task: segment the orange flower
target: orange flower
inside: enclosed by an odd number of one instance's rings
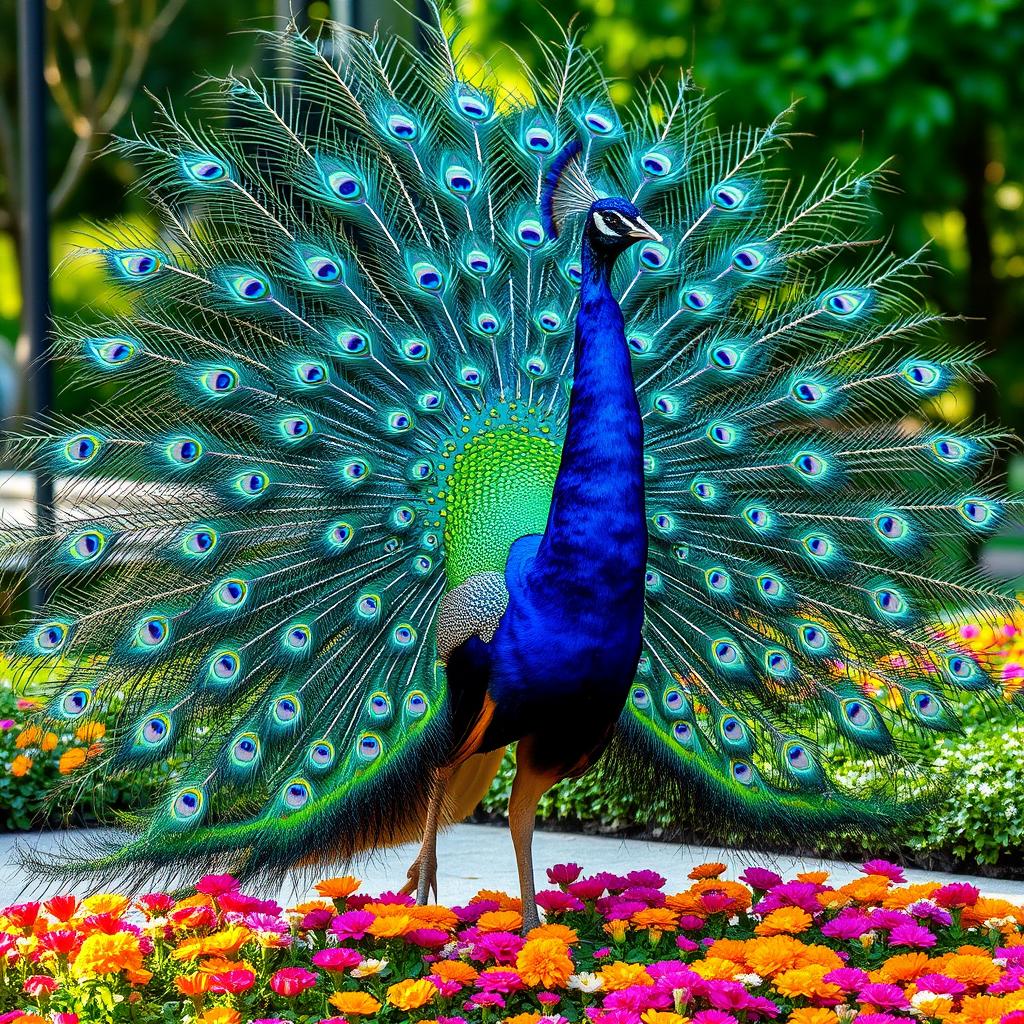
[[[471,902],[484,901],[497,903],[500,910],[514,910],[521,911],[522,907],[522,902],[520,898],[511,896],[505,892],[492,890],[480,890],[476,895]]]
[[[701,960],[697,961],[691,965],[691,969],[707,980],[732,980],[737,973],[743,973],[743,968],[732,960],[714,956],[708,956]]]
[[[26,1013],[16,1017],[11,1024],[48,1024],[47,1020],[40,1015],[32,1013]]]
[[[381,1007],[380,1002],[367,992],[335,992],[328,1000],[331,1006],[348,1016],[371,1016],[377,1013]]]
[[[885,896],[881,905],[887,909],[904,909],[914,903],[930,897],[939,886],[935,881],[916,884],[910,884],[892,888]]]
[[[127,897],[115,894],[108,894],[102,893],[84,898],[80,907],[90,914],[115,916],[120,917],[128,907],[129,901]],[[78,916],[86,916],[80,912]]]
[[[356,892],[361,884],[360,880],[352,876],[342,876],[320,881],[315,887],[316,891],[323,897],[330,899],[344,899]]]
[[[75,737],[82,742],[89,743],[97,741],[103,738],[106,733],[106,726],[101,722],[92,721],[84,723],[75,730]]]
[[[64,751],[61,755],[58,762],[58,769],[61,774],[70,774],[87,761],[86,753],[81,747],[73,747]]]
[[[541,1020],[541,1016],[540,1012],[528,1011],[504,1019],[502,1024],[537,1024]]]
[[[119,932],[112,934],[98,932],[90,935],[83,942],[71,966],[72,973],[79,978],[86,976],[118,973],[122,970],[126,972],[143,972],[142,954],[138,938],[130,932]]]
[[[190,975],[180,975],[174,978],[175,986],[182,995],[190,998],[194,998],[208,992],[211,975],[202,973],[195,973]]]
[[[901,983],[913,980],[934,970],[931,960],[926,954],[919,952],[912,952],[892,957],[871,974],[871,980],[886,983]]]
[[[732,913],[741,913],[751,906],[751,892],[744,885],[724,879],[706,879],[696,883],[684,892],[667,896],[665,906],[680,913],[705,916],[706,912],[700,899],[705,893],[712,892],[722,893],[734,900],[731,909]]]
[[[931,997],[921,1000],[916,1000],[914,1005],[919,1012],[925,1017],[946,1018],[949,1014],[952,1008],[952,1000],[949,996],[935,995]]]
[[[789,1024],[838,1024],[838,1018],[834,1010],[818,1007],[802,1007],[793,1009],[789,1016]]]
[[[603,967],[599,974],[603,982],[603,991],[610,992],[622,990],[635,985],[650,986],[655,984],[643,964],[616,961]]]
[[[688,874],[688,878],[695,880],[716,879],[720,877],[727,869],[727,865],[720,862],[708,862],[695,866]]]
[[[763,977],[771,977],[781,971],[795,967],[800,961],[801,956],[807,948],[804,944],[786,934],[759,940],[751,940],[747,947],[746,962],[751,971]]]
[[[810,914],[798,907],[789,906],[776,909],[765,916],[755,929],[756,935],[769,936],[784,934],[800,934],[806,931],[811,925],[813,920]]]
[[[43,730],[38,726],[33,724],[28,726],[19,733],[15,741],[16,748],[23,749],[37,745],[41,740],[43,736]]]
[[[454,981],[462,985],[471,984],[478,976],[478,972],[470,965],[460,960],[442,960],[432,964],[432,973],[447,981]]]
[[[804,967],[813,965],[822,966],[829,970],[833,970],[842,967],[846,964],[833,949],[821,945],[812,945],[804,948],[799,955],[797,966]]]
[[[44,752],[49,752],[55,749],[58,743],[58,737],[56,733],[50,732],[46,732],[43,737],[40,743],[40,749]]]
[[[198,1019],[197,1024],[241,1024],[242,1019],[240,1012],[229,1007],[222,1006],[218,1006],[205,1011]]]
[[[963,1000],[959,1016],[962,1020],[971,1024],[996,1024],[1013,1008],[1008,1005],[1006,1000],[993,996],[981,994],[983,995],[966,996]]]
[[[798,873],[796,877],[799,881],[819,885],[823,884],[830,878],[830,871],[810,871]]]
[[[406,1012],[420,1008],[433,999],[438,993],[437,987],[426,978],[416,979],[406,979],[390,986],[386,995],[387,1002],[399,1009]]]
[[[811,966],[787,970],[776,975],[772,983],[776,991],[781,995],[788,998],[807,998],[832,999],[842,996],[842,990],[836,985],[822,980],[828,969],[820,964]]]
[[[748,941],[724,938],[714,940],[712,945],[708,947],[706,955],[734,961],[740,967],[744,965]]]
[[[647,929],[650,933],[659,935],[667,931],[675,931],[678,921],[678,915],[673,911],[664,907],[649,907],[633,914],[630,920],[634,927],[638,929]]]
[[[19,754],[13,759],[10,769],[10,774],[16,777],[22,777],[27,774],[33,764],[33,760],[25,755]]]
[[[433,928],[445,931],[452,931],[460,924],[457,917],[449,908],[434,904],[435,905],[404,907],[405,912],[417,923],[417,927]]]
[[[563,924],[553,922],[540,925],[530,930],[526,935],[527,939],[547,938],[556,939],[568,945],[578,943],[578,935],[574,930]]]
[[[516,969],[525,983],[530,987],[550,989],[564,987],[574,971],[574,966],[568,955],[567,945],[557,939],[549,938],[529,939],[517,954]]]
[[[480,916],[476,925],[482,933],[505,931],[515,932],[522,928],[523,922],[521,913],[515,910],[498,910],[486,912]]]
[[[971,987],[981,988],[998,980],[1002,973],[1001,968],[992,961],[989,956],[970,954],[954,954],[941,959],[945,961],[941,967],[935,962],[933,968],[956,979]]]
[[[840,887],[839,891],[844,893],[857,902],[864,904],[880,904],[886,897],[890,889],[891,881],[887,876],[871,874],[859,877]]]

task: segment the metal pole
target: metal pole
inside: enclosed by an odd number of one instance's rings
[[[22,188],[22,328],[29,341],[30,367],[29,381],[31,414],[37,418],[51,411],[53,392],[52,367],[48,357],[50,352],[49,239],[46,108],[47,87],[44,76],[44,26],[45,8],[43,0],[18,0],[18,72]],[[52,476],[37,470],[35,484],[36,529],[39,534],[51,534],[54,524]],[[41,607],[46,597],[40,578],[33,575],[30,597],[33,609]]]

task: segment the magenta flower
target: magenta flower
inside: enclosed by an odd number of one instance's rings
[[[994,951],[994,957],[1008,961],[1024,961],[1024,945],[1012,947],[997,947]]]
[[[537,993],[538,1002],[544,1007],[557,1005],[561,1000],[561,996],[557,993],[545,991]]]
[[[706,996],[711,1005],[718,1009],[735,1011],[745,1009],[750,999],[748,992],[741,983],[722,980],[708,981]]]
[[[904,883],[906,880],[901,866],[892,863],[883,859],[874,859],[863,863],[862,870],[867,874],[871,874],[880,875],[886,877],[895,883]]]
[[[226,893],[238,891],[241,883],[230,874],[207,874],[200,879],[195,888],[197,892],[216,898]]]
[[[595,900],[604,894],[606,886],[603,880],[595,878],[583,878],[569,885],[567,891],[571,894],[582,900],[587,901]]]
[[[216,899],[219,905],[224,913],[251,914],[261,914],[273,916],[279,916],[282,912],[282,908],[274,900],[264,900],[243,894],[237,891],[230,891],[224,893]]]
[[[845,992],[853,992],[858,991],[870,982],[866,972],[858,968],[842,967],[834,970],[824,975],[823,981],[839,986]]]
[[[784,906],[797,906],[813,915],[821,910],[817,897],[818,892],[824,891],[823,887],[808,882],[790,881],[774,887],[754,908],[757,913],[764,914]]]
[[[637,1013],[642,1013],[647,1010],[662,1010],[667,1009],[673,1005],[673,997],[671,992],[657,987],[638,985],[634,985],[623,989],[609,993],[603,1000],[603,1008],[610,1010],[625,1010]]]
[[[702,930],[706,924],[700,916],[689,914],[679,916],[678,923],[679,929],[687,931]]]
[[[654,889],[660,889],[665,886],[667,879],[653,870],[645,869],[630,871],[626,876],[626,882],[631,886],[635,886]]]
[[[848,914],[844,913],[821,926],[821,931],[824,936],[844,940],[856,939],[871,930],[871,920],[865,915],[855,912]]]
[[[753,889],[767,891],[778,885],[782,884],[782,878],[778,874],[763,867],[752,866],[747,868],[739,877],[741,881],[745,883]]]
[[[892,929],[889,938],[889,945],[894,946],[904,946],[919,949],[931,948],[937,941],[936,936],[928,929],[916,923],[903,923]]]
[[[774,1018],[778,1016],[780,1012],[780,1008],[775,1003],[763,996],[750,996],[744,1010],[748,1017],[751,1015]]]
[[[456,906],[451,908],[453,912],[461,923],[468,924],[475,923],[483,913],[490,911],[498,910],[500,906],[499,902],[488,900],[473,901],[467,906]]]
[[[976,887],[967,883],[955,882],[941,887],[932,894],[931,899],[940,906],[948,909],[968,907],[975,905],[980,897],[980,890]]]
[[[563,913],[569,911],[580,911],[585,909],[584,903],[577,897],[561,890],[544,890],[536,894],[537,905],[547,913]]]
[[[581,876],[582,870],[580,865],[573,863],[568,863],[564,864],[557,864],[547,869],[547,875],[548,879],[551,884],[563,887],[575,882]]]
[[[697,950],[700,948],[698,944],[685,936],[680,935],[676,937],[676,944],[679,949],[684,952],[692,952]]]
[[[334,911],[323,908],[319,908],[310,911],[303,917],[300,926],[303,931],[313,931],[326,930],[334,916]]]
[[[623,899],[620,895],[612,895],[598,900],[596,906],[598,912],[608,920],[627,920],[635,913],[648,908],[647,904],[639,901]]]
[[[0,731],[6,731],[14,727],[16,723],[11,719],[0,719]]]
[[[737,1018],[720,1010],[714,1009],[709,1009],[700,1011],[692,1017],[693,1024],[738,1024]]]
[[[461,991],[464,986],[457,982],[451,979],[444,979],[437,975],[427,975],[427,980],[431,981],[437,989],[441,997],[447,999],[453,997]]]
[[[376,919],[372,912],[360,910],[351,910],[334,917],[330,927],[332,932],[340,941],[361,939],[365,936],[368,929]]]
[[[599,881],[611,892],[620,892],[630,885],[628,878],[609,872],[600,872],[592,876],[593,880]]]
[[[903,990],[899,985],[880,983],[869,983],[861,988],[857,999],[862,1003],[868,1003],[883,1009],[904,1009],[910,1005],[908,1000]]]
[[[918,901],[910,906],[908,910],[913,916],[922,920],[927,920],[944,927],[949,926],[952,922],[952,918],[948,911],[935,905],[928,901]]]
[[[468,1011],[472,1011],[478,1008],[494,1008],[503,1009],[506,1004],[504,999],[499,993],[492,991],[474,993],[464,1005],[464,1008]]]
[[[376,903],[406,906],[415,906],[415,898],[410,894],[387,891],[382,893],[372,901]]]
[[[287,998],[293,998],[310,988],[316,985],[319,976],[300,967],[290,967],[278,970],[270,978],[269,983],[272,990],[277,994]]]
[[[312,957],[312,963],[316,966],[332,973],[340,973],[361,963],[363,958],[362,954],[356,950],[346,947],[331,947],[316,951]]]
[[[517,972],[510,970],[492,970],[482,973],[478,978],[476,984],[483,991],[507,994],[518,991],[524,988],[525,984]]]
[[[485,961],[492,959],[499,964],[510,964],[515,962],[517,955],[525,943],[522,936],[509,932],[494,932],[481,935],[473,940],[471,959],[479,961]]]
[[[248,990],[255,984],[256,976],[254,972],[247,969],[239,968],[211,975],[209,985],[209,990],[214,993],[221,994],[237,994]]]
[[[406,941],[425,949],[439,949],[448,943],[449,937],[447,932],[432,928],[417,928],[404,933],[403,937]]]
[[[906,1018],[887,1013],[871,1013],[869,1014],[860,1014],[854,1020],[853,1024],[905,1024]]]
[[[26,979],[23,986],[23,990],[29,995],[37,999],[41,996],[48,995],[56,990],[60,986],[57,980],[47,975],[32,975]]]
[[[966,986],[958,980],[939,973],[921,975],[915,982],[918,989],[930,992],[937,995],[948,995],[953,996],[958,995],[966,991]]]
[[[595,1008],[589,1008],[586,1012],[589,1020],[598,1021],[602,1024],[641,1024],[641,1018],[639,1013],[627,1009],[609,1010],[599,1010]]]

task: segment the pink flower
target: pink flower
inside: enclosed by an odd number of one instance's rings
[[[547,1007],[556,1005],[561,1001],[561,996],[556,993],[550,992],[538,992],[537,997],[538,1001],[543,1007]]]
[[[637,869],[629,872],[626,876],[626,880],[630,886],[636,886],[654,889],[660,889],[665,886],[667,879],[656,872],[648,869]]]
[[[681,915],[677,922],[680,929],[688,931],[701,930],[705,927],[704,919],[696,915],[688,914],[686,915]]]
[[[665,894],[657,887],[632,884],[620,894],[623,900],[642,902],[649,906],[663,906],[666,900]]]
[[[860,1014],[854,1020],[853,1024],[905,1024],[907,1018],[903,1017],[898,1017],[892,1014],[884,1013],[872,1013],[868,1014]]]
[[[147,917],[165,913],[173,907],[175,902],[171,896],[165,893],[152,893],[141,896],[136,902],[138,906],[143,910]]]
[[[886,877],[895,883],[904,883],[906,880],[901,867],[883,859],[874,859],[862,864],[862,870],[867,874],[871,874],[880,875]]]
[[[432,982],[437,989],[440,996],[445,999],[452,998],[461,991],[464,986],[454,980],[448,979],[444,979],[437,975],[426,975],[427,979]]]
[[[334,917],[330,927],[332,932],[341,942],[348,939],[359,940],[365,936],[367,931],[377,918],[372,912],[360,910],[351,910]]]
[[[940,906],[948,909],[968,907],[976,904],[980,896],[980,890],[976,887],[967,883],[954,882],[943,886],[931,894],[931,899]]]
[[[782,884],[782,878],[776,873],[762,867],[753,866],[748,868],[739,876],[740,880],[745,883],[753,889],[767,891],[778,885]]]
[[[494,932],[479,936],[473,940],[471,958],[478,961],[485,961],[492,959],[499,964],[510,964],[515,962],[518,953],[525,943],[524,939],[519,935],[508,932]]]
[[[78,1015],[72,1012],[57,1012],[53,1014],[53,1024],[79,1024],[79,1020]]]
[[[51,977],[44,975],[32,975],[26,979],[23,986],[23,990],[29,995],[37,999],[43,996],[47,996],[55,991],[59,986],[57,980]]]
[[[412,906],[416,903],[413,896],[409,894],[392,892],[388,891],[382,893],[374,899],[374,902],[385,904],[407,906]]]
[[[584,901],[590,901],[598,899],[605,891],[605,885],[603,880],[595,878],[584,878],[569,885],[567,891],[572,895]]]
[[[586,908],[584,903],[577,897],[561,890],[544,890],[536,894],[537,905],[547,913],[563,913],[569,911],[580,911]]]
[[[871,930],[871,920],[865,915],[856,912],[848,914],[842,914],[836,918],[825,923],[821,928],[822,936],[844,940],[856,939]]]
[[[824,976],[823,981],[837,985],[846,992],[855,992],[869,983],[869,978],[866,972],[857,968],[843,967],[831,971]]]
[[[699,1011],[692,1017],[693,1024],[738,1024],[737,1019],[733,1016],[722,1011],[713,1009]]]
[[[554,885],[565,886],[576,881],[582,872],[581,866],[574,863],[567,863],[565,864],[557,864],[547,869],[547,876],[550,883]]]
[[[673,1005],[673,997],[671,992],[654,986],[635,985],[609,993],[605,998],[602,1005],[607,1010],[627,1010],[638,1013],[651,1009],[660,1010],[667,1009]]]
[[[680,935],[677,936],[675,941],[678,948],[684,952],[692,952],[697,950],[700,948],[698,944],[685,936]]]
[[[710,914],[722,913],[735,905],[735,899],[721,891],[715,890],[709,890],[701,895],[700,900],[701,906]]]
[[[219,994],[236,994],[246,991],[255,984],[256,975],[248,969],[239,968],[211,975],[210,980],[210,991]]]
[[[289,1022],[284,1020],[285,1019],[274,1017],[276,1018],[261,1018],[253,1020],[250,1024],[289,1024]],[[341,1018],[332,1018],[331,1021],[343,1021],[343,1024],[348,1024]]]
[[[707,998],[713,1007],[724,1010],[744,1010],[749,1002],[749,995],[741,983],[721,980],[714,980],[707,983]]]
[[[484,991],[506,994],[518,991],[524,988],[525,984],[517,972],[510,970],[492,970],[480,975],[477,981],[478,987]]]
[[[471,1011],[479,1007],[494,1008],[503,1009],[506,1004],[504,998],[496,992],[492,991],[474,993],[465,1004],[465,1010]]]
[[[358,965],[363,959],[362,954],[355,950],[347,947],[332,947],[319,950],[312,955],[312,963],[316,966],[332,973],[339,973]]]
[[[302,930],[309,931],[325,930],[329,925],[334,916],[334,911],[321,908],[308,912],[302,919],[300,926]]]
[[[475,923],[483,913],[490,911],[499,910],[500,904],[495,901],[487,900],[480,900],[463,907],[457,906],[451,908],[460,922],[467,924]]]
[[[939,973],[921,975],[915,982],[918,989],[930,992],[937,995],[958,995],[966,991],[966,986],[958,980]]]
[[[936,944],[937,940],[935,935],[928,929],[916,923],[906,923],[896,926],[890,933],[889,942],[890,946],[905,946],[920,949],[930,948]]]
[[[269,983],[272,990],[279,995],[292,999],[316,984],[319,976],[300,967],[281,968],[271,976]]]
[[[275,917],[282,913],[282,908],[274,900],[264,900],[235,891],[224,892],[217,900],[219,906],[225,913],[250,914],[260,914]]]
[[[900,986],[894,984],[876,983],[869,983],[861,988],[858,997],[859,1002],[872,1004],[883,1009],[903,1009],[910,1005],[908,999]]]
[[[426,949],[438,949],[446,945],[449,940],[448,933],[439,929],[427,928],[417,928],[404,933],[403,938],[413,944]]]
[[[0,719],[0,731],[6,731],[14,727],[16,723],[11,719]]]
[[[226,893],[239,890],[241,883],[231,875],[225,874],[216,875],[209,874],[202,877],[196,886],[196,891],[216,898]]]
[[[908,910],[913,916],[923,920],[927,920],[944,927],[951,924],[952,918],[948,911],[937,906],[928,901],[918,901],[910,906]]]
[[[347,1018],[339,1017],[335,1017],[320,1019],[319,1024],[348,1024]],[[289,1024],[289,1022],[278,1018],[266,1019],[253,1021],[252,1024]]]

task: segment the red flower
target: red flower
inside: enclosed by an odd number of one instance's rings
[[[53,993],[59,986],[57,980],[49,976],[43,975],[34,975],[28,977],[24,983],[23,988],[27,994],[37,999],[41,996]]]
[[[969,907],[977,903],[980,896],[980,890],[976,887],[967,883],[955,882],[942,886],[932,894],[931,899],[939,905],[947,909]]]
[[[269,982],[271,988],[276,994],[289,998],[294,998],[317,983],[318,975],[299,967],[292,967],[279,970],[272,975]]]
[[[358,951],[345,947],[330,947],[318,951],[313,954],[312,961],[314,965],[329,972],[340,973],[361,963],[363,958]]]
[[[574,882],[580,877],[582,870],[580,865],[573,863],[558,864],[547,869],[547,877],[552,884],[560,886],[565,886]]]
[[[25,904],[9,906],[0,911],[0,916],[7,917],[10,923],[16,927],[23,928],[32,928],[38,917],[42,905],[38,902],[30,902]]]
[[[174,905],[174,900],[170,895],[163,893],[152,893],[141,896],[137,901],[137,906],[149,917],[165,913],[171,909]]]
[[[212,908],[205,906],[189,906],[170,912],[169,917],[170,922],[177,928],[192,930],[216,925],[216,916]]]
[[[255,984],[256,977],[255,973],[247,969],[240,968],[211,975],[209,985],[209,992],[224,994],[236,994],[246,991]]]
[[[45,902],[44,907],[47,912],[58,921],[65,923],[74,915],[78,901],[75,895],[59,895],[53,897]]]
[[[196,886],[196,891],[216,898],[226,893],[236,891],[240,888],[240,882],[231,875],[225,874],[218,875],[209,874],[202,877]]]
[[[77,931],[70,929],[56,929],[45,933],[39,938],[40,944],[46,949],[62,955],[69,956],[77,951],[81,943],[81,937]]]

